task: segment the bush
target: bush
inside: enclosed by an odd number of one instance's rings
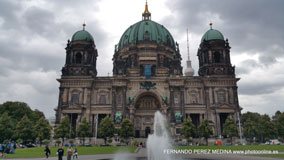
[[[46,139],[45,139],[41,142],[45,145],[48,145],[50,142],[50,140]]]
[[[132,146],[135,147],[136,147],[140,144],[139,143],[137,140],[133,140],[132,142]]]
[[[61,140],[57,139],[55,142],[55,143],[58,147],[61,143]]]

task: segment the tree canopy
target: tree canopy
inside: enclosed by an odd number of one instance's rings
[[[224,124],[223,135],[224,135],[231,139],[231,144],[233,143],[232,138],[238,136],[238,133],[237,126],[233,119],[229,117],[230,118],[227,118]]]
[[[70,131],[71,132],[69,117],[68,119],[68,117],[64,117],[60,124],[55,128],[55,133],[54,137],[57,138],[62,138],[63,143],[62,141],[63,145],[64,143],[65,138],[69,138],[71,135]]]
[[[120,130],[120,136],[125,139],[127,145],[129,142],[129,138],[133,136],[134,136],[134,127],[133,123],[128,119],[126,117],[122,122]]]
[[[0,104],[0,134],[1,132],[0,141],[1,144],[4,141],[10,141],[10,140],[23,142],[25,143],[30,142],[34,142],[37,137],[40,141],[43,139],[49,139],[50,137],[51,126],[45,118],[44,113],[38,110],[32,110],[26,103],[22,102],[15,102],[9,101],[2,104]]]
[[[183,123],[182,127],[181,132],[185,139],[186,137],[187,141],[188,142],[189,142],[191,137],[193,137],[196,133],[196,128],[193,124],[190,118],[188,119],[186,119]]]
[[[87,122],[87,118],[86,120],[85,116],[78,127],[77,132],[78,136],[82,138],[83,140],[83,145],[85,145],[85,137],[90,137],[91,135],[91,128],[89,122]]]
[[[104,139],[106,145],[106,141],[108,137],[109,138],[113,137],[114,133],[115,133],[115,129],[114,124],[112,120],[108,115],[107,117],[106,117],[100,122],[98,131],[99,137],[105,138]]]
[[[258,113],[248,112],[243,114],[242,115],[242,124],[244,135],[250,142],[256,141],[259,142],[263,142],[269,139],[273,138],[277,138],[277,130],[276,128],[277,122],[273,122],[268,115],[262,115]]]
[[[199,127],[198,128],[198,129],[200,136],[205,138],[206,139],[206,143],[208,146],[208,139],[213,133],[212,127],[210,125],[210,121],[206,120],[203,120]]]

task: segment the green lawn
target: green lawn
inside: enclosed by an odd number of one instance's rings
[[[197,149],[217,149],[236,150],[276,150],[281,153],[279,154],[263,155],[260,156],[272,157],[277,158],[284,158],[284,146],[282,145],[246,145],[242,146],[188,146],[176,147],[179,149],[192,149],[190,150]],[[94,146],[90,147],[77,147],[79,155],[85,155],[106,154],[111,154],[121,152],[125,152],[134,153],[136,148],[137,147],[117,147],[111,146],[103,147]],[[37,147],[35,148],[26,148],[16,149],[16,153],[14,154],[10,154],[6,155],[6,158],[35,158],[44,157],[44,147]],[[56,155],[57,147],[51,147],[51,157],[55,157]],[[67,147],[64,148],[66,154]],[[254,155],[252,156],[256,156],[258,155]]]
[[[120,152],[127,152],[134,153],[134,152],[136,148],[134,147],[117,147],[111,146],[103,147],[93,146],[91,147],[77,147],[79,156],[80,155],[86,155],[105,154],[110,154]],[[36,147],[34,148],[22,148],[16,149],[16,153],[14,154],[10,154],[6,155],[6,158],[36,158],[43,157],[45,156],[44,151],[44,147]],[[51,147],[51,157],[55,157],[56,155],[57,147]],[[66,153],[67,147],[64,147],[65,155]]]

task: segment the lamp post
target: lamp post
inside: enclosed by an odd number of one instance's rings
[[[240,112],[237,112],[238,126],[239,130],[240,142],[242,144],[243,144],[242,133],[241,125],[240,118]]]

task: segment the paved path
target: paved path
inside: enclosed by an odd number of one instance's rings
[[[255,156],[240,155],[228,154],[197,154],[183,155],[179,154],[181,155],[176,155],[176,156],[175,160],[183,159],[190,160],[188,159],[199,160],[282,160],[284,159],[270,158]],[[137,160],[135,159],[140,158],[142,159],[139,160],[144,160],[146,159],[140,157],[146,157],[147,153],[145,148],[141,148],[137,153],[125,154],[127,153],[121,154],[107,154],[89,155],[85,155],[79,156],[79,160],[105,160],[109,159],[122,160]],[[52,157],[48,159],[42,158],[16,159],[17,160],[57,160],[57,157]],[[7,160],[15,160],[13,159],[4,159]],[[63,160],[66,160],[66,157],[64,157]]]

